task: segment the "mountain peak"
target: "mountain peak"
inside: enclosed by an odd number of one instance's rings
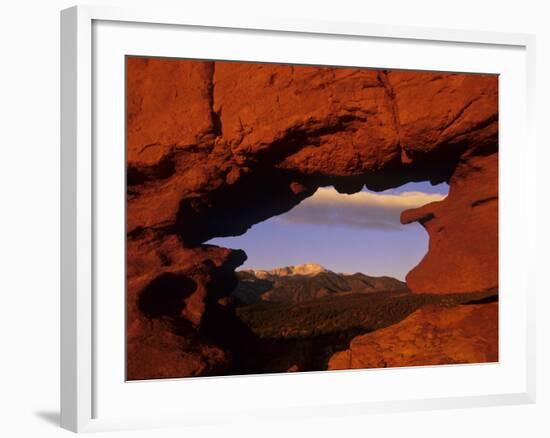
[[[328,270],[319,264],[311,262],[313,263],[307,263],[271,269],[272,270],[246,270],[249,272],[253,273],[256,277],[261,278],[265,278],[269,276],[276,276],[280,277],[297,275],[304,276],[314,276],[320,273],[329,272]]]
[[[239,282],[236,288],[232,293],[240,305],[254,304],[262,301],[269,302],[288,302],[297,303],[325,297],[392,291],[406,291],[406,283],[390,277],[374,277],[359,273],[349,275],[333,272],[316,263],[306,263],[267,270],[244,270],[236,272]]]
[[[328,272],[328,270],[319,264],[315,263],[303,263],[305,264],[293,265],[284,268],[280,268],[280,269],[288,272],[287,276],[288,275],[302,275],[307,276],[316,275],[323,272]]]

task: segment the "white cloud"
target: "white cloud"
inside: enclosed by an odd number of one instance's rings
[[[415,192],[387,193],[360,192],[350,195],[338,193],[333,187],[328,188],[319,188],[315,194],[287,213],[278,217],[281,221],[293,223],[344,226],[359,228],[370,228],[386,230],[402,230],[403,226],[400,222],[399,218],[402,211],[411,208],[416,208],[435,201],[440,201],[445,198],[445,195],[434,193]]]

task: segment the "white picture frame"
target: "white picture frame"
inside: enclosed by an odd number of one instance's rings
[[[290,407],[277,400],[270,406],[247,407],[238,413],[224,413],[211,407],[210,416],[199,410],[191,417],[182,409],[164,413],[162,405],[148,415],[98,415],[102,408],[98,395],[98,374],[103,365],[99,361],[97,353],[102,337],[96,326],[102,317],[96,294],[100,280],[96,268],[98,261],[97,230],[99,193],[96,185],[102,168],[93,149],[97,133],[94,128],[98,109],[94,86],[98,72],[93,62],[102,46],[93,30],[96,23],[128,23],[158,29],[179,26],[207,33],[225,29],[237,29],[248,39],[265,32],[271,32],[275,38],[289,35],[316,36],[347,36],[355,39],[386,40],[414,45],[450,43],[467,48],[480,46],[501,50],[519,51],[525,63],[520,66],[526,80],[525,88],[518,91],[525,118],[521,120],[521,132],[526,135],[520,148],[534,150],[533,118],[534,104],[534,61],[535,39],[532,35],[373,25],[359,22],[347,23],[249,17],[227,22],[224,17],[188,15],[185,11],[139,10],[89,6],[78,6],[61,11],[61,22],[61,423],[62,427],[76,432],[209,423],[215,415],[217,421],[253,416],[257,417],[362,414],[372,412],[396,412],[409,410],[533,403],[535,399],[535,334],[534,285],[527,281],[528,266],[516,276],[522,290],[518,303],[525,324],[521,324],[521,375],[514,389],[477,394],[443,395],[420,398],[409,396],[363,400],[357,397],[346,401],[345,394],[337,403],[327,399]],[[535,180],[533,154],[524,154],[530,157],[525,159],[520,196],[525,196],[526,205],[534,205]],[[516,209],[529,224],[526,245],[534,245],[534,213],[526,209]],[[360,371],[334,372],[348,380],[347,384],[354,385],[362,375]],[[296,386],[301,381],[311,384],[323,374],[312,377],[298,374],[289,377]],[[178,384],[174,379],[156,385],[156,392]],[[201,391],[213,391],[216,377],[208,380]],[[274,377],[253,376],[255,387]],[[407,370],[393,370],[392,378],[397,378]],[[226,379],[219,384],[222,389],[232,384]],[[511,153],[505,160],[514,160]],[[115,316],[123,321],[124,314]],[[470,368],[470,374],[478,369]]]

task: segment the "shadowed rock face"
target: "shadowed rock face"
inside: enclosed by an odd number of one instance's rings
[[[364,185],[373,190],[392,188],[411,181],[449,182],[451,194],[440,203],[403,213],[402,222],[420,221],[430,236],[429,252],[406,280],[412,292],[446,293],[474,291],[497,286],[497,198],[498,80],[496,76],[435,73],[138,58],[127,58],[127,219],[128,375],[130,379],[210,374],[232,369],[231,345],[229,339],[212,339],[214,320],[223,320],[227,331],[244,332],[233,316],[230,292],[237,282],[233,271],[247,258],[243,252],[203,244],[210,238],[242,234],[255,223],[287,211],[312,194],[319,186],[334,185],[342,193],[358,192]],[[154,303],[154,292],[159,284],[167,286],[161,294],[164,303]]]

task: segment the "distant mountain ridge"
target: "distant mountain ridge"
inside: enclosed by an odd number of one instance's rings
[[[394,278],[385,276],[379,277],[368,276],[362,273],[349,274],[335,273],[316,263],[304,263],[306,264],[295,265],[267,270],[244,270],[236,272],[240,283],[233,292],[233,296],[239,305],[245,305],[254,304],[260,302],[290,302],[297,303],[329,296],[359,293],[369,293],[387,291],[407,290],[406,284]]]
[[[254,275],[258,278],[267,278],[271,276],[289,276],[296,275],[309,276],[313,276],[319,274],[323,272],[329,272],[326,268],[316,263],[304,263],[306,264],[293,265],[277,268],[270,270],[245,270],[239,271],[250,273]]]

